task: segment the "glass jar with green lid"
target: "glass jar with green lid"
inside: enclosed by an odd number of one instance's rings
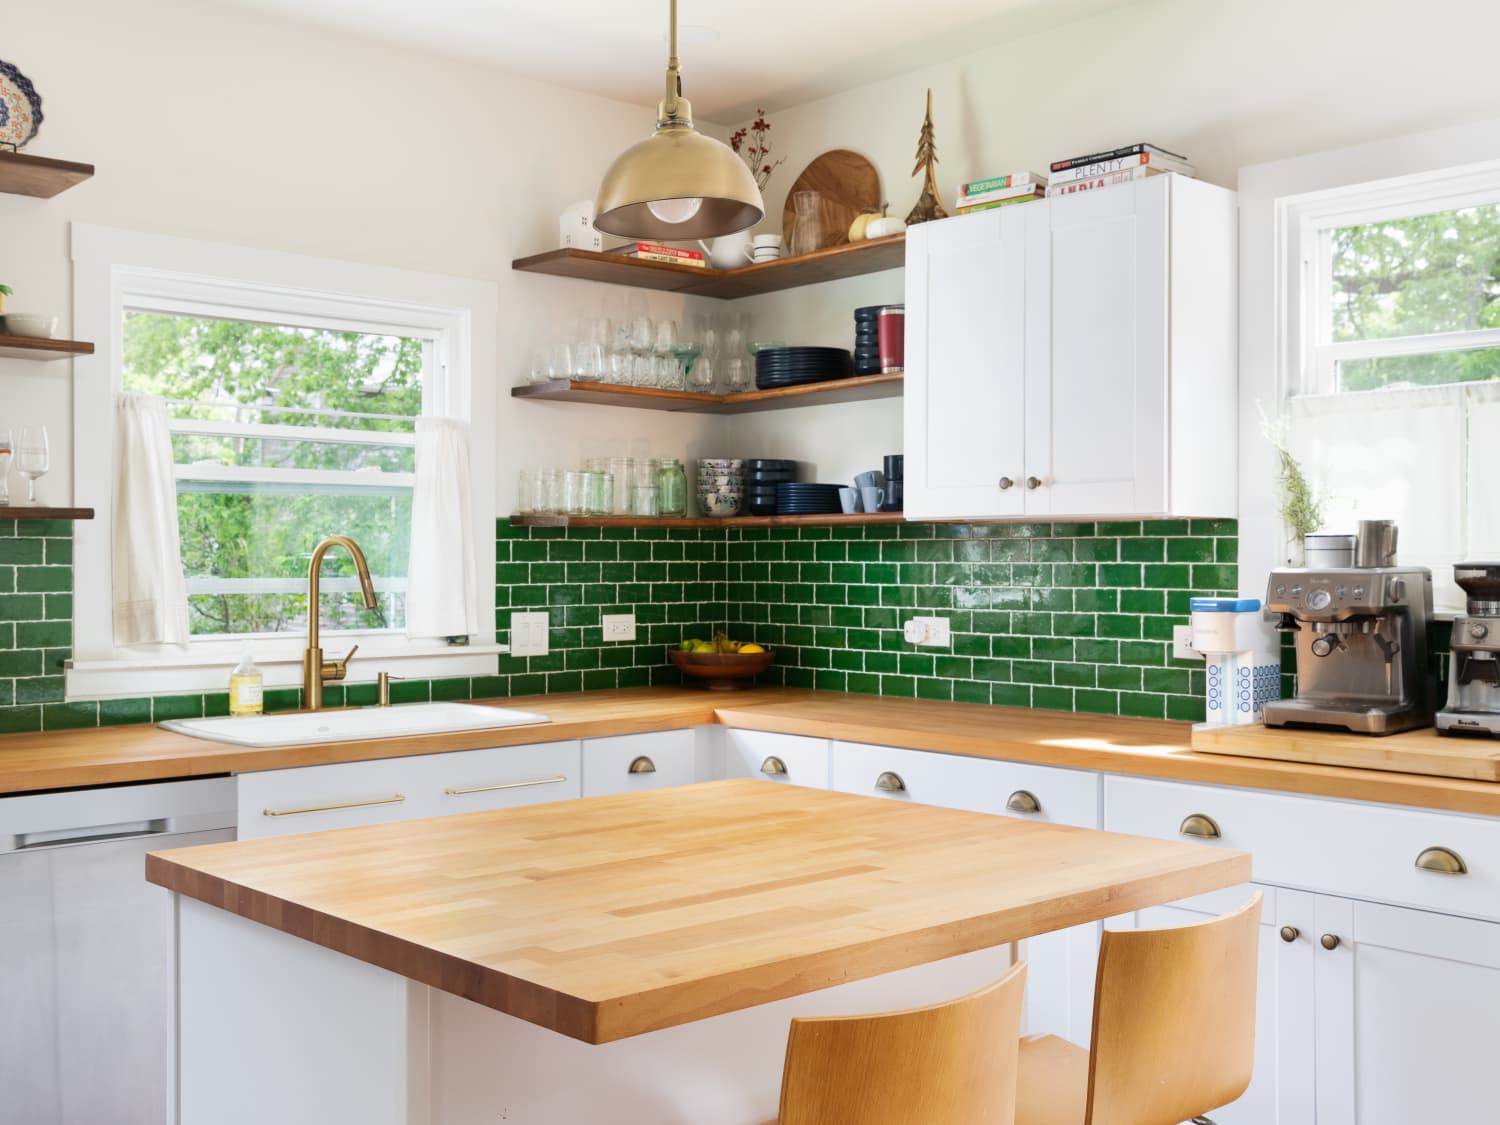
[[[681,461],[676,459],[665,459],[660,462],[658,473],[659,512],[663,516],[685,516],[687,508],[687,482],[685,469]]]

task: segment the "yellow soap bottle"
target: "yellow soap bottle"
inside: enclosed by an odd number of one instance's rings
[[[252,654],[247,651],[231,674],[229,688],[229,714],[237,716],[259,715],[264,712],[262,671],[255,665]]]

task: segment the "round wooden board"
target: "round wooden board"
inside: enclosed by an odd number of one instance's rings
[[[879,173],[867,158],[851,150],[837,149],[822,154],[807,166],[792,185],[783,208],[783,233],[788,251],[791,246],[795,216],[793,200],[795,193],[806,190],[817,191],[822,198],[821,216],[823,224],[823,236],[819,249],[840,245],[848,242],[848,230],[857,216],[867,210],[880,208],[882,202]]]

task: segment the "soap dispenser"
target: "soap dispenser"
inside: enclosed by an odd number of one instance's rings
[[[260,715],[264,709],[263,674],[254,662],[253,655],[247,651],[231,674],[229,686],[229,713],[234,716]]]

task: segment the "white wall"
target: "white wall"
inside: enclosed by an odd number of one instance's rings
[[[612,288],[511,272],[511,259],[556,245],[556,215],[568,203],[591,195],[609,159],[652,127],[652,110],[560,90],[484,67],[224,5],[177,0],[48,0],[6,8],[3,57],[32,77],[43,97],[46,121],[28,152],[95,163],[96,178],[47,202],[0,194],[0,280],[16,288],[11,310],[56,312],[70,329],[71,287],[67,231],[73,220],[498,281],[500,296],[497,449],[500,512],[512,506],[516,468],[523,463],[567,463],[594,451],[698,455],[706,422],[689,417],[515,402],[506,393],[536,343],[574,311],[595,308]],[[72,496],[71,381],[68,363],[44,366],[0,359],[0,425],[44,422],[52,433],[55,469],[38,485],[43,502],[105,505],[105,496]],[[651,306],[666,312],[682,308],[682,299],[652,296]],[[543,107],[545,128],[532,127]]]

